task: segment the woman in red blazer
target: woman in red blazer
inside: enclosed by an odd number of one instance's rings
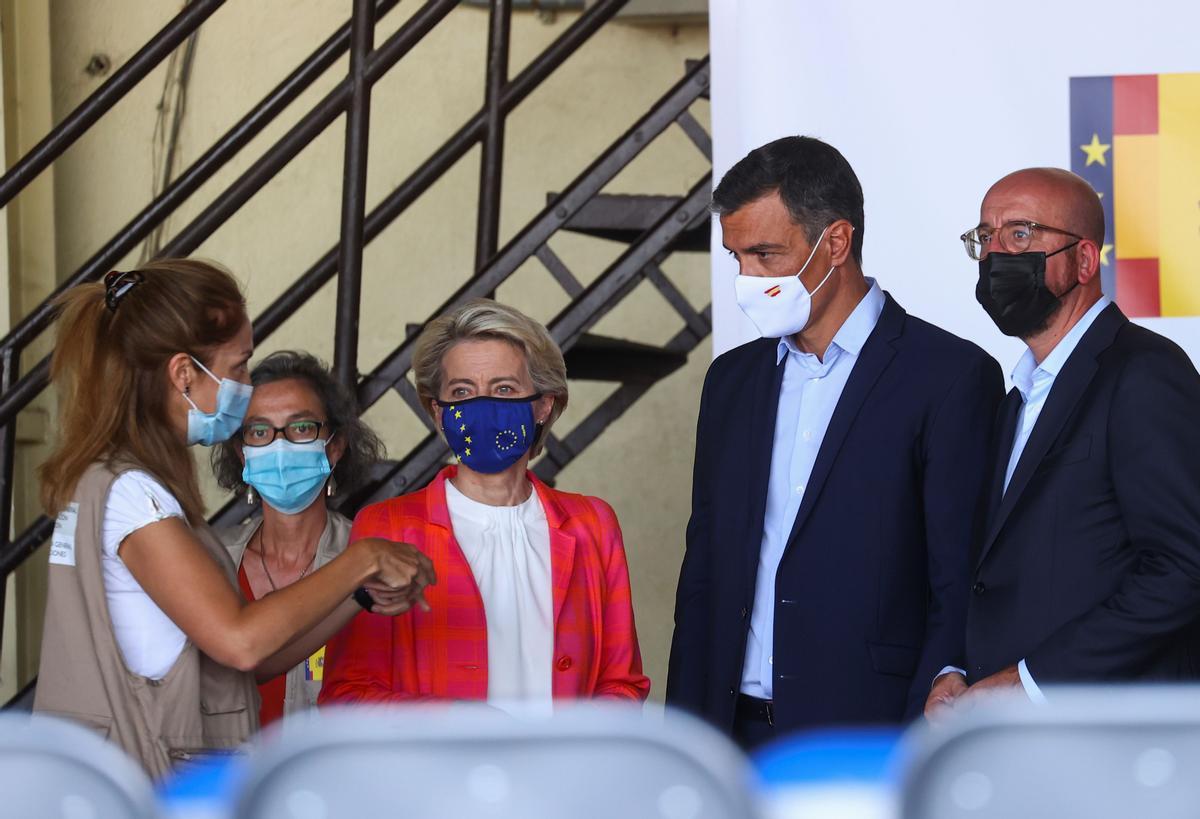
[[[376,536],[413,544],[433,560],[438,582],[424,589],[424,604],[395,619],[364,612],[328,643],[320,703],[434,700],[484,700],[503,708],[550,711],[553,699],[612,697],[641,702],[651,686],[642,670],[621,533],[613,510],[600,499],[553,490],[526,470],[567,402],[566,370],[560,350],[543,326],[513,309],[489,300],[476,300],[430,323],[416,344],[413,361],[418,393],[457,458],[426,489],[364,508],[354,522],[349,541]]]

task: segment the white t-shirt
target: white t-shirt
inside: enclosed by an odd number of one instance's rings
[[[134,673],[152,679],[163,679],[182,652],[188,638],[145,592],[116,552],[127,536],[147,525],[171,517],[186,518],[179,503],[161,483],[144,471],[128,471],[118,477],[112,486],[106,504],[102,530],[102,573],[108,607],[117,643],[128,669]]]
[[[502,710],[533,716],[547,715],[552,711],[553,601],[548,520],[535,490],[523,504],[510,507],[493,507],[467,498],[447,480],[446,493],[454,536],[469,563],[484,605],[488,648],[488,702]]]

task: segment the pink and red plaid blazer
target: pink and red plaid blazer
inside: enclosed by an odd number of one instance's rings
[[[327,644],[320,703],[486,699],[488,688],[488,654],[485,612],[472,572],[453,535],[445,491],[445,480],[455,474],[455,467],[448,467],[424,490],[369,506],[356,516],[349,541],[375,536],[414,544],[433,560],[438,582],[424,591],[431,612],[415,610],[393,618],[362,612]],[[621,533],[613,510],[601,499],[554,491],[530,474],[549,523],[554,615],[553,694],[555,699],[613,697],[642,701],[647,697],[651,683],[644,674],[635,629],[629,580]]]

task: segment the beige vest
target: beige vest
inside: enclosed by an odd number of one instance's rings
[[[322,683],[324,651],[323,647],[307,661],[299,664],[287,672],[285,688],[284,717],[316,706]],[[346,549],[351,528],[351,521],[338,513],[330,510],[327,517],[327,524],[318,542],[313,571],[326,565]],[[254,518],[238,526],[220,531],[218,536],[224,544],[235,566],[240,566],[247,545],[262,523],[261,519]]]
[[[102,576],[102,527],[109,490],[119,474],[137,467],[97,463],[89,467],[77,485],[73,503],[58,516],[51,546],[47,605],[34,710],[60,715],[93,727],[134,757],[157,779],[169,772],[174,764],[201,753],[233,749],[245,742],[258,728],[259,699],[253,675],[222,666],[199,651],[189,640],[164,679],[152,680],[128,671],[113,633]],[[235,568],[207,525],[192,530],[235,586]]]

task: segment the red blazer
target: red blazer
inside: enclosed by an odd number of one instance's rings
[[[455,474],[456,467],[446,467],[426,489],[366,507],[356,516],[349,541],[375,536],[414,544],[433,560],[438,582],[424,591],[430,612],[416,610],[392,618],[362,612],[327,644],[320,703],[401,701],[425,699],[486,700],[488,691],[487,636],[484,607],[469,566],[454,537],[445,493],[445,480]],[[642,701],[647,697],[651,681],[644,675],[634,623],[627,566],[619,526],[612,508],[600,499],[553,490],[530,474],[549,523],[554,616],[553,695],[555,699],[613,697]]]

